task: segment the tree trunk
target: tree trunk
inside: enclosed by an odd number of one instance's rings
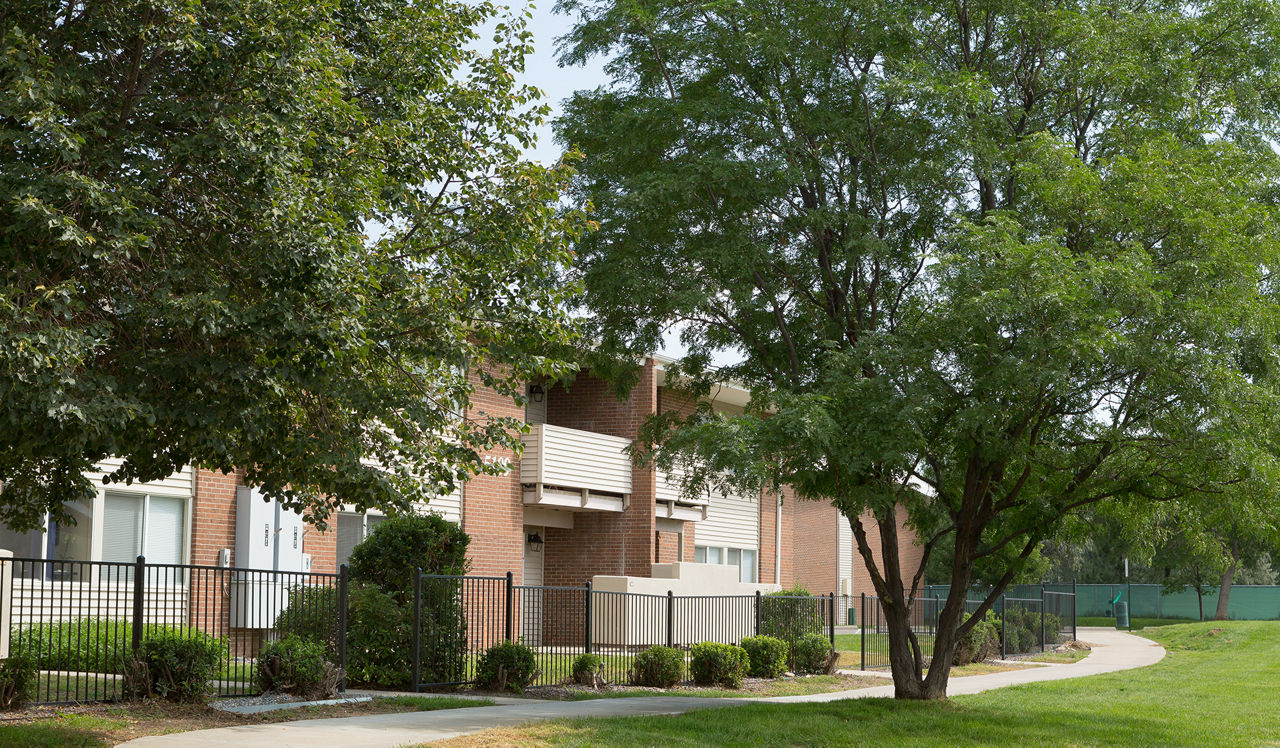
[[[1223,574],[1220,581],[1219,592],[1214,620],[1227,620],[1229,611],[1229,601],[1232,584],[1239,560],[1239,544],[1237,542],[1232,544],[1231,561],[1227,569]]]

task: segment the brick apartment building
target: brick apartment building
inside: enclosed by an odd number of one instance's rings
[[[788,492],[738,496],[714,494],[692,502],[682,497],[676,483],[651,468],[634,467],[625,451],[647,417],[688,404],[666,387],[663,361],[651,358],[644,361],[639,382],[626,400],[618,400],[607,383],[584,371],[569,385],[531,386],[527,409],[484,389],[476,393],[473,411],[522,418],[530,424],[522,455],[497,451],[492,458],[510,460],[513,469],[501,476],[477,476],[452,495],[436,500],[427,509],[459,523],[470,536],[471,573],[497,576],[511,570],[522,584],[580,585],[596,576],[653,577],[653,565],[676,561],[737,566],[739,581],[748,584],[806,585],[814,593],[854,594],[872,591],[846,524],[829,504],[796,501]],[[264,533],[246,532],[250,513],[265,522],[295,554],[274,557],[279,569],[332,573],[381,517],[340,511],[328,532],[320,532],[253,496],[238,477],[190,467],[159,482],[102,487],[91,505],[71,507],[80,517],[77,526],[18,534],[0,526],[0,547],[18,556],[60,560],[131,561],[141,553],[151,562],[271,569],[272,559],[245,548]],[[747,392],[723,387],[714,398],[714,407],[734,409],[746,404]],[[915,548],[909,530],[903,530],[903,546]],[[918,563],[918,548],[906,565]]]

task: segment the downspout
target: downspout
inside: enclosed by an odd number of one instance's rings
[[[775,583],[781,588],[781,551],[782,547],[781,536],[782,523],[781,516],[783,500],[782,488],[778,488],[778,499],[775,514],[776,525],[775,528]]]

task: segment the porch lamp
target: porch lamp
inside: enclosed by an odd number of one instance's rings
[[[533,383],[528,386],[527,392],[531,400],[538,403],[543,401],[545,393],[545,389],[541,384]]]
[[[542,551],[544,543],[543,539],[537,531],[527,536],[527,541],[530,547],[531,551],[536,553]]]

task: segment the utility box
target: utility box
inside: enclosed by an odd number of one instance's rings
[[[232,627],[256,629],[273,627],[276,619],[288,603],[289,589],[302,583],[302,578],[272,572],[302,572],[304,568],[303,540],[305,529],[301,515],[285,508],[275,501],[265,501],[257,489],[242,486],[237,488],[236,542],[235,551],[237,571],[230,584],[230,618]]]

